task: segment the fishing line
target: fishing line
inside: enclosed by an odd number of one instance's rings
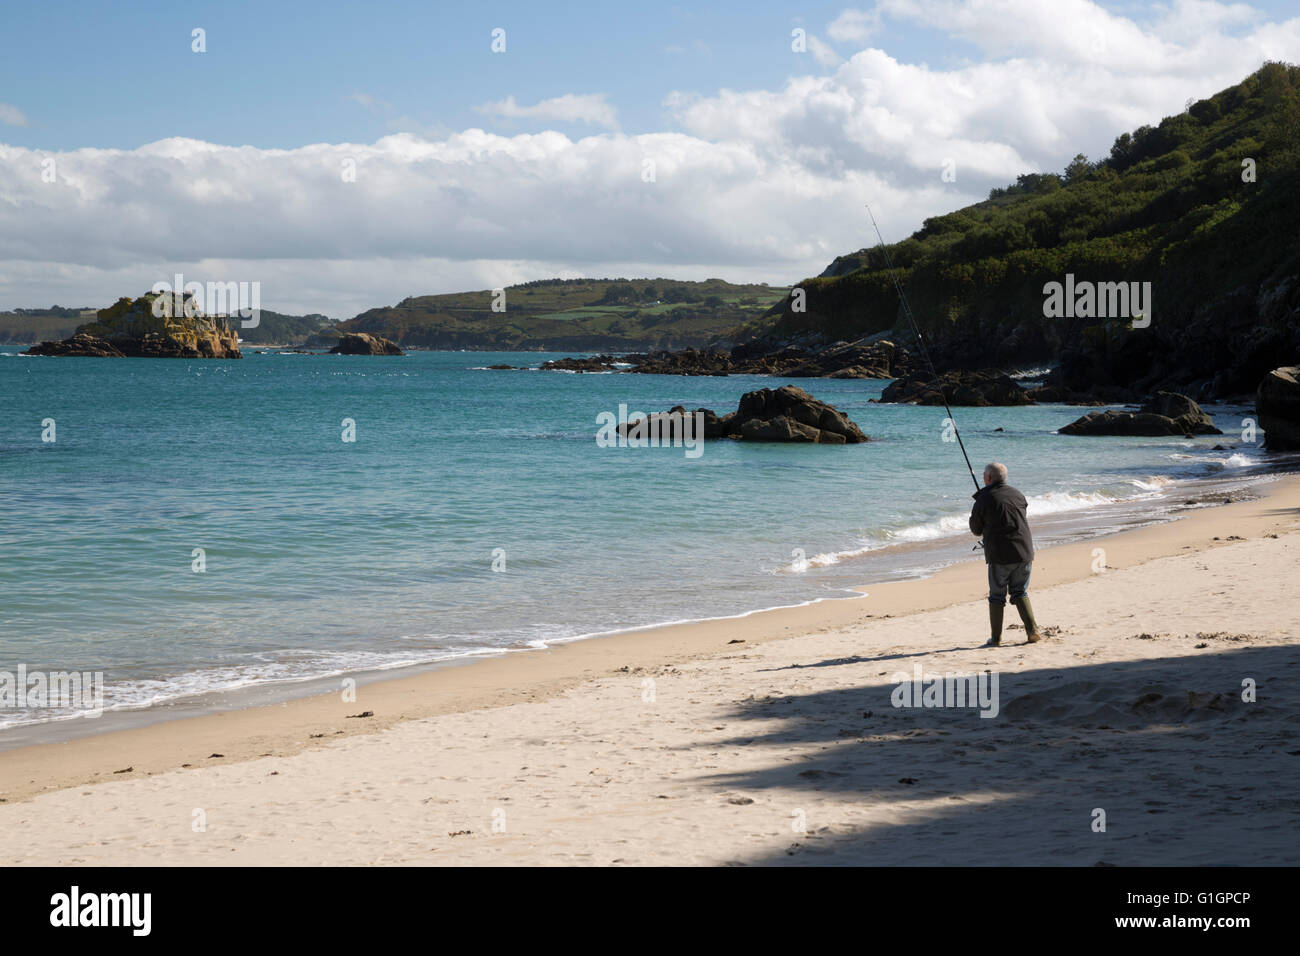
[[[904,311],[916,335],[922,351],[934,377],[949,420],[952,424],[954,433],[978,493],[980,486],[975,474],[946,397],[936,368],[930,356],[924,337],[915,320],[899,280],[895,272],[881,233],[868,204],[866,207],[876,233],[889,270],[900,299]]]

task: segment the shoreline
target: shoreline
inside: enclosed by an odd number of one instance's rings
[[[340,739],[371,736],[411,720],[552,700],[594,680],[641,669],[671,667],[735,653],[737,643],[751,647],[794,637],[828,633],[983,600],[984,563],[977,558],[946,566],[928,577],[865,586],[863,599],[834,599],[719,618],[626,631],[515,654],[451,662],[421,673],[357,682],[356,701],[345,701],[335,692],[92,734],[61,742],[28,744],[0,752],[0,801],[12,805],[49,792],[88,784],[137,780],[176,770],[232,765],[265,757],[283,757],[320,749]],[[1259,498],[1191,511],[1170,521],[1110,533],[1038,551],[1031,593],[1093,577],[1095,548],[1104,547],[1106,569],[1116,571],[1190,551],[1201,553],[1244,540],[1287,534],[1300,510],[1300,477],[1283,473],[1259,486]],[[974,646],[984,641],[984,621],[972,621],[962,640]]]
[[[358,686],[416,676],[447,668],[551,649],[577,642],[628,636],[668,628],[742,620],[756,614],[798,610],[818,603],[860,600],[866,589],[888,583],[923,581],[954,565],[980,559],[965,546],[971,543],[964,532],[816,555],[808,560],[808,567],[819,566],[826,557],[833,566],[846,557],[853,562],[870,562],[887,555],[922,555],[921,562],[860,569],[865,577],[885,571],[887,577],[822,586],[835,593],[702,617],[678,618],[547,639],[545,646],[514,644],[503,646],[485,645],[473,651],[379,667],[364,667],[223,686],[140,704],[107,708],[99,717],[88,719],[77,715],[0,725],[0,753],[31,746],[45,746],[146,727],[155,724],[285,703],[335,692],[341,681],[353,680]],[[1176,479],[1155,512],[1138,517],[1126,512],[1143,500],[1140,496],[1112,500],[1101,507],[1057,510],[1033,516],[1039,550],[1048,550],[1180,520],[1190,511],[1257,497],[1274,483],[1300,471],[1300,462],[1277,461],[1272,469],[1240,475],[1226,473]],[[1102,522],[1102,529],[1083,532],[1071,526],[1090,516]]]

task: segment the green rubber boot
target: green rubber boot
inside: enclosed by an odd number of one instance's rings
[[[1004,605],[989,603],[989,612],[991,636],[985,646],[995,647],[1000,646],[1004,612]]]
[[[1027,633],[1027,643],[1034,643],[1039,642],[1040,636],[1034,616],[1031,604],[1027,594],[1014,602]]]

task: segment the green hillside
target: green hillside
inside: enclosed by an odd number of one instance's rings
[[[39,308],[22,308],[7,312],[0,312],[0,344],[33,344],[40,341],[61,340],[72,335],[78,325],[94,320],[96,309],[92,307],[68,308],[55,305],[47,309]]]
[[[322,314],[310,314],[302,316],[289,315],[262,309],[258,326],[250,329],[241,327],[241,320],[237,317],[231,319],[231,324],[243,342],[254,345],[267,344],[290,345],[299,345],[320,329],[332,324],[332,320]]]
[[[1076,389],[1107,382],[1139,389],[1157,383],[1197,384],[1216,393],[1249,392],[1266,369],[1298,356],[1300,330],[1300,68],[1271,62],[1239,84],[1160,122],[1118,136],[1108,156],[1094,163],[1079,155],[1062,174],[1028,174],[976,204],[926,221],[918,232],[888,248],[915,315],[947,365],[971,367],[1060,361],[1065,384]],[[803,281],[808,310],[794,313],[789,303],[737,331],[741,340],[829,342],[897,329],[904,323],[893,281],[878,247],[838,258],[821,276]],[[1130,330],[1126,321],[1044,317],[1044,283],[1063,281],[1067,273],[1092,282],[1151,281],[1151,326]]]
[[[784,299],[789,288],[763,285],[738,285],[715,279],[696,282],[661,279],[565,279],[541,280],[505,288],[505,311],[492,311],[494,295],[490,290],[409,298],[392,307],[372,309],[338,326],[343,330],[376,333],[407,347],[504,350],[591,350],[673,348],[704,345],[770,310]]]

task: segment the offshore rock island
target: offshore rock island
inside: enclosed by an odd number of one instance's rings
[[[238,337],[225,316],[211,316],[204,314],[191,294],[150,292],[136,299],[122,297],[112,306],[98,311],[96,321],[80,325],[71,337],[61,341],[45,341],[27,350],[26,354],[65,357],[242,358]],[[161,298],[163,302],[155,307],[155,301]]]

